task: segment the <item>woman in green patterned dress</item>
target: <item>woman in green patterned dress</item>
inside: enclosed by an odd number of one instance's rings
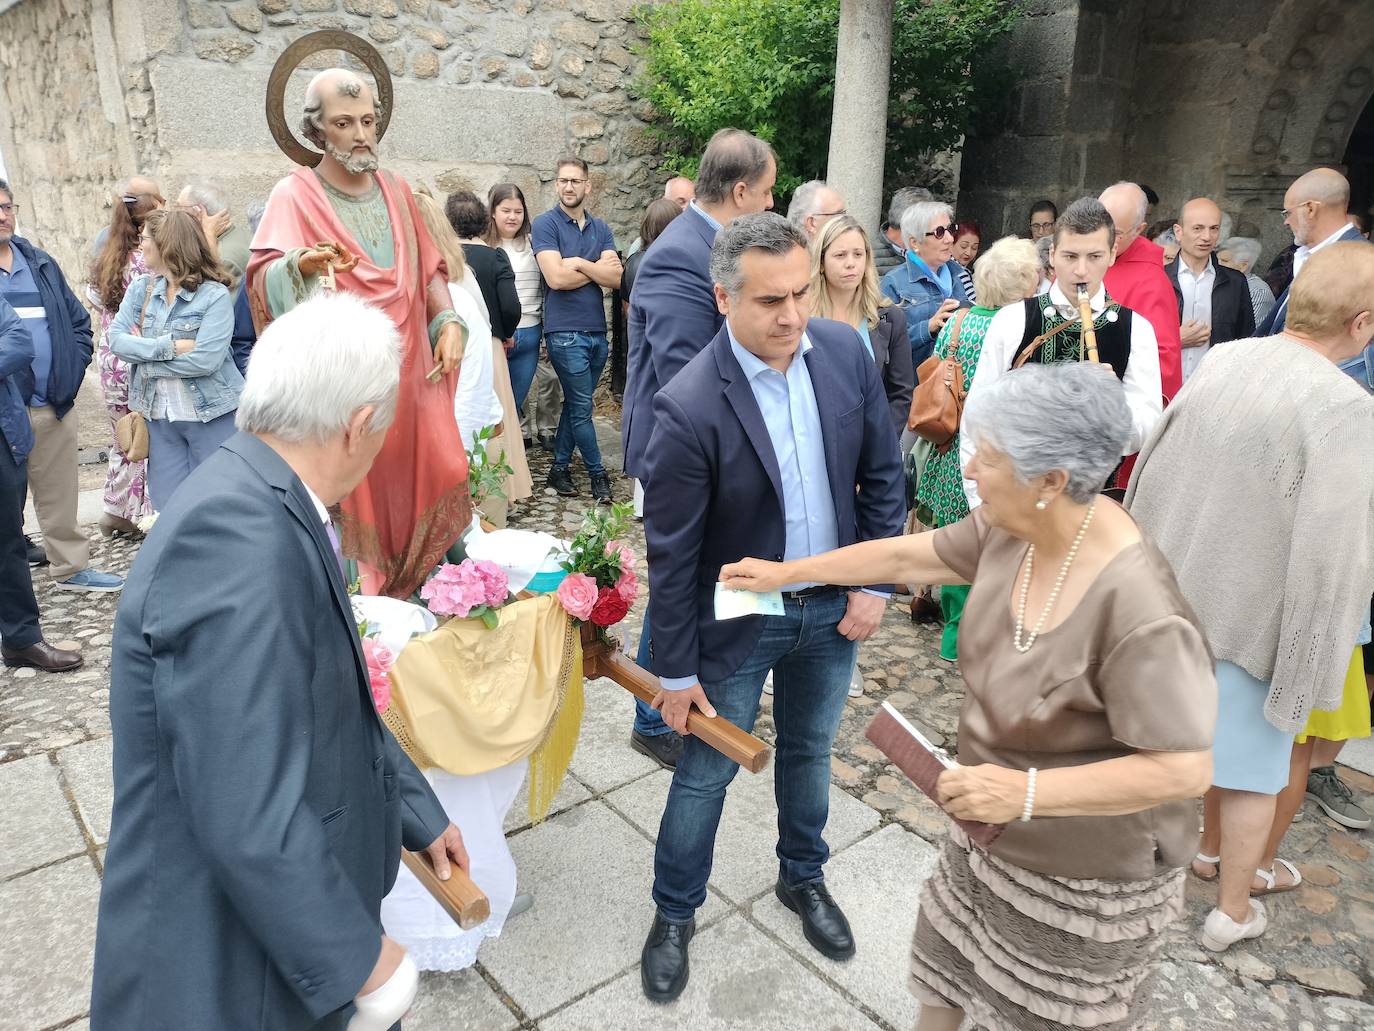
[[[971,386],[989,324],[999,308],[1034,295],[1040,278],[1040,265],[1034,244],[1013,236],[998,241],[979,258],[974,270],[975,291],[980,303],[964,313],[962,320],[953,317],[943,326],[933,352],[939,358],[949,357],[952,349],[962,368],[966,391]],[[956,523],[970,513],[959,461],[959,438],[957,433],[945,450],[931,450],[916,492],[918,510],[928,510],[931,524],[938,528]],[[966,585],[941,586],[941,607],[945,622],[940,651],[941,657],[949,662],[958,661],[957,642],[959,621],[970,587]]]

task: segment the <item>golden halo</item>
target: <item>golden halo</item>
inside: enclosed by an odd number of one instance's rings
[[[285,115],[284,104],[286,87],[292,73],[308,57],[318,52],[342,50],[358,58],[371,74],[376,84],[376,98],[380,111],[377,123],[377,138],[379,143],[387,129],[392,109],[393,87],[389,69],[379,52],[367,41],[349,32],[338,30],[320,30],[308,34],[293,42],[278,58],[269,77],[266,101],[266,115],[269,128],[279,148],[295,163],[312,168],[318,165],[323,155],[300,142],[296,137]]]

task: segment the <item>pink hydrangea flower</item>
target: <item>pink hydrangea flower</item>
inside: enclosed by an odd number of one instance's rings
[[[395,663],[395,654],[377,639],[365,638],[361,641],[367,663],[370,687],[376,709],[380,713],[389,708],[391,687],[389,674]]]
[[[599,592],[597,583],[593,578],[581,573],[571,573],[562,580],[557,589],[556,595],[560,603],[570,615],[579,620],[587,620],[597,602]]]
[[[471,560],[465,560],[460,565],[447,564],[441,565],[435,576],[422,587],[420,594],[422,600],[426,602],[431,612],[441,615],[448,615],[466,618],[473,608],[487,605],[490,591],[487,581]]]
[[[507,574],[498,566],[489,561],[483,560],[478,561],[464,560],[472,563],[484,586],[486,605],[494,608],[503,605],[509,596],[509,582]]]

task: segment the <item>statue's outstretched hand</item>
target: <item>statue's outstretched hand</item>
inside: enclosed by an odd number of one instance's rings
[[[302,276],[318,276],[326,273],[332,265],[335,274],[351,272],[357,265],[359,259],[342,244],[335,240],[318,244],[301,255],[298,261],[298,266]]]

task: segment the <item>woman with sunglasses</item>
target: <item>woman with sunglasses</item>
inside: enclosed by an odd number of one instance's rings
[[[900,230],[907,249],[906,261],[889,272],[882,280],[881,292],[905,310],[914,366],[917,370],[932,353],[934,343],[945,323],[958,308],[970,306],[952,258],[958,228],[949,205],[933,200],[911,205],[902,216]]]

